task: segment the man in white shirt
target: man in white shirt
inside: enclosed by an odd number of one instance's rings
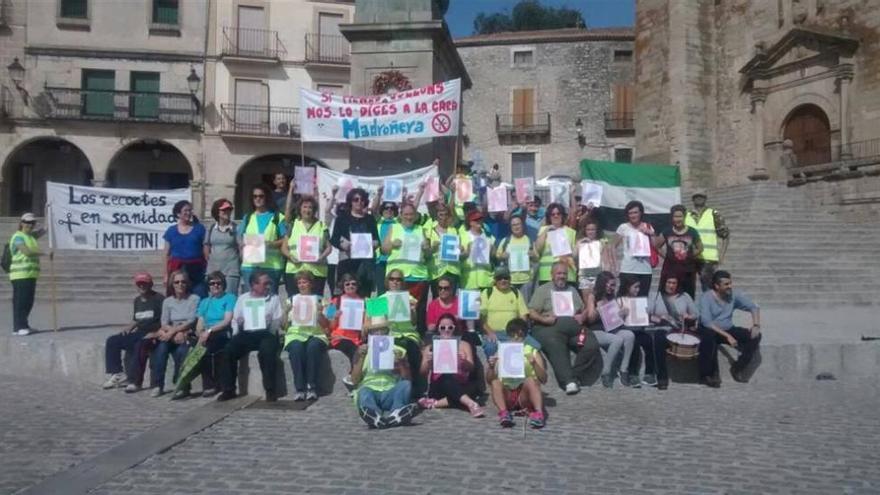
[[[251,290],[237,299],[233,314],[232,324],[233,336],[225,347],[221,375],[222,393],[217,400],[225,401],[236,397],[237,368],[239,359],[249,352],[257,350],[267,402],[277,401],[275,381],[280,347],[278,333],[282,323],[283,313],[280,298],[271,292],[272,280],[266,272],[256,271],[250,275],[249,281]]]

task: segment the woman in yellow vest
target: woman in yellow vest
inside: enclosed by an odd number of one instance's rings
[[[291,223],[288,235],[284,237],[284,241],[281,245],[281,252],[287,260],[284,277],[286,290],[289,297],[298,294],[297,274],[301,271],[306,271],[312,275],[311,293],[323,297],[328,270],[327,259],[332,249],[329,243],[329,232],[324,223],[317,218],[318,212],[318,202],[313,196],[304,196],[300,199],[298,215]],[[301,261],[300,247],[309,260],[311,256],[317,255],[313,261]]]
[[[313,304],[304,299],[314,295],[311,291],[315,280],[310,271],[303,270],[293,275],[297,287],[298,293],[289,299],[288,325],[284,340],[284,347],[288,352],[295,390],[293,396],[293,401],[313,401],[318,399],[317,388],[320,365],[329,345],[329,323],[322,310],[321,296],[317,296]],[[314,324],[303,323],[311,320]]]
[[[36,283],[40,273],[40,266],[39,257],[43,255],[38,246],[37,239],[44,232],[35,230],[36,224],[36,216],[32,213],[24,213],[21,218],[18,229],[12,236],[8,244],[11,257],[11,263],[9,267],[9,278],[13,287],[13,335],[26,336],[31,333],[28,320],[29,316],[34,304],[35,297]]]
[[[491,253],[496,240],[483,231],[483,213],[476,209],[469,212],[467,216],[467,229],[459,228],[460,237],[462,262],[462,289],[480,290],[493,286],[493,269],[491,261]],[[478,260],[473,244],[479,237],[485,245],[484,258]]]
[[[496,255],[499,260],[504,260],[511,274],[511,286],[519,291],[531,278],[531,273],[532,261],[537,258],[530,239],[526,234],[524,220],[522,216],[511,216],[510,222],[511,235],[500,242]],[[525,264],[526,270],[515,270],[511,269],[511,265],[517,269],[523,260]],[[520,257],[520,261],[515,260]]]
[[[239,227],[241,237],[242,261],[241,276],[243,280],[249,280],[251,273],[258,270],[267,274],[272,282],[271,293],[277,293],[281,278],[284,272],[285,262],[281,249],[286,231],[284,214],[274,210],[274,203],[271,202],[272,192],[267,185],[259,184],[252,188],[252,200],[253,212],[245,215]],[[260,262],[247,261],[250,248],[246,243],[247,236],[260,236],[265,245],[265,254],[264,261]]]
[[[391,274],[394,270],[398,270],[402,273],[410,295],[418,301],[416,312],[418,316],[416,324],[420,333],[424,333],[427,301],[428,271],[426,258],[430,245],[426,238],[424,229],[415,223],[418,214],[414,205],[407,203],[401,207],[399,222],[392,225],[390,232],[383,241],[382,252],[388,255],[386,272]]]
[[[535,244],[535,251],[540,254],[538,277],[540,283],[549,282],[551,278],[552,265],[558,261],[564,262],[569,267],[567,279],[569,283],[574,284],[577,280],[576,267],[573,254],[576,248],[576,232],[571,228],[565,225],[566,215],[565,209],[560,203],[551,203],[546,210],[545,225],[540,228]],[[572,255],[553,256],[551,244],[548,238],[550,233],[559,229],[563,230]]]
[[[416,308],[417,300],[409,294],[407,307],[399,307],[403,299],[392,299],[392,293],[405,292],[404,275],[400,268],[393,268],[389,267],[385,280],[386,292],[380,297],[386,299],[388,310],[390,335],[395,338],[395,345],[405,348],[411,369],[418,370],[422,359],[421,352],[422,342],[421,335],[425,332],[418,329],[416,322]],[[413,396],[417,398],[423,395],[427,383],[425,379],[416,373],[412,378]],[[396,316],[402,314],[407,310],[411,319],[404,321],[394,321]]]
[[[438,204],[436,212],[436,220],[428,222],[430,227],[426,226],[426,233],[430,244],[431,256],[428,261],[431,284],[432,299],[440,297],[438,286],[439,279],[444,276],[448,277],[453,283],[453,292],[459,284],[461,271],[459,261],[449,262],[441,261],[440,252],[442,236],[446,234],[458,236],[458,231],[453,225],[453,218],[449,208],[443,204]]]

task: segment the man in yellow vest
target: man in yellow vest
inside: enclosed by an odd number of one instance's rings
[[[8,272],[13,288],[13,335],[26,336],[32,332],[29,326],[28,319],[34,304],[35,297],[36,283],[40,273],[40,266],[39,257],[45,254],[40,251],[37,239],[44,231],[36,229],[36,216],[32,213],[24,213],[21,218],[18,229],[12,236],[8,244],[11,261]]]
[[[712,278],[720,263],[722,263],[728,246],[730,232],[721,214],[715,209],[706,207],[707,196],[705,190],[696,190],[692,197],[694,209],[690,211],[686,217],[686,225],[697,230],[700,235],[703,246],[703,250],[698,259],[702,291],[712,290]]]

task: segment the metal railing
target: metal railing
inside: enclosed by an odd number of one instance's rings
[[[840,160],[852,160],[876,157],[880,157],[880,139],[871,139],[873,140],[868,140],[839,145],[837,155]]]
[[[350,44],[345,37],[337,35],[322,35],[315,33],[305,33],[305,58],[306,62],[330,63],[335,64],[350,64]]]
[[[535,134],[539,135],[550,134],[551,126],[550,113],[532,113],[528,114],[496,114],[496,131],[499,135],[526,134]]]
[[[10,21],[12,14],[12,7],[11,0],[0,0],[0,26],[6,26]]]
[[[0,119],[4,119],[12,116],[13,98],[12,92],[9,88],[4,85],[0,85]]]
[[[610,112],[605,114],[605,127],[606,131],[634,131],[634,112]]]
[[[111,90],[90,90],[74,88],[45,87],[50,103],[46,118],[86,120],[101,120],[121,122],[153,122],[175,124],[197,124],[198,113],[195,99],[189,93],[166,93],[138,92]]]
[[[300,132],[298,108],[251,105],[221,104],[221,133],[226,134],[277,137],[298,137]]]
[[[287,52],[276,31],[249,28],[227,27],[223,28],[224,41],[222,49],[222,55],[251,58],[276,59],[280,60],[286,57]]]

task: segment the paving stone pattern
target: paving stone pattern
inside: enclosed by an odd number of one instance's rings
[[[33,484],[56,472],[68,469],[141,433],[161,425],[179,414],[205,403],[204,399],[170,402],[168,394],[162,398],[150,398],[148,392],[127,395],[120,389],[106,391],[90,386],[54,379],[0,375],[0,458],[0,494],[10,494]]]
[[[489,417],[478,421],[459,411],[428,411],[417,418],[415,426],[386,431],[370,431],[357,418],[349,400],[339,395],[324,398],[304,412],[257,410],[240,411],[164,453],[151,458],[100,487],[94,493],[160,493],[249,494],[278,493],[584,493],[714,493],[737,494],[766,493],[880,493],[880,449],[880,424],[876,412],[880,402],[880,385],[873,381],[774,383],[745,386],[727,383],[718,391],[692,385],[674,385],[669,391],[589,389],[574,398],[559,397],[551,409],[547,429],[523,433],[521,417],[515,429],[499,429],[491,407]]]

